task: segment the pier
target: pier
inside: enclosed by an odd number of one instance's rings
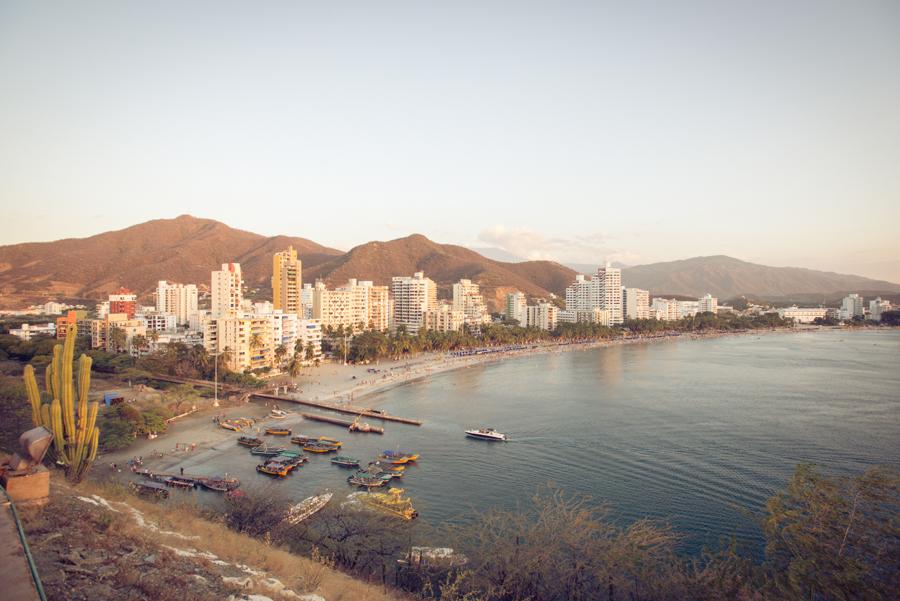
[[[255,392],[250,392],[250,396],[287,403],[294,403],[346,414],[357,415],[370,418],[417,426],[421,426],[423,422],[420,420],[391,415],[367,408],[345,404],[341,404],[322,401],[314,401],[281,396],[267,393]]]
[[[304,419],[328,423],[336,425],[343,426],[348,428],[356,422],[350,420],[346,420],[334,417],[319,414],[305,413],[301,413],[301,415]],[[380,434],[384,434],[384,428],[370,425],[368,430],[355,430],[364,433],[366,432]]]

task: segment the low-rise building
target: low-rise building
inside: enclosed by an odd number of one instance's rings
[[[807,324],[812,323],[817,319],[825,319],[829,310],[823,307],[801,307],[794,306],[790,307],[777,309],[778,316],[785,319],[791,319],[798,324]]]
[[[177,325],[177,318],[175,314],[169,313],[163,313],[154,311],[137,314],[136,319],[142,321],[147,331],[164,332],[175,332]]]
[[[707,312],[715,314],[718,312],[718,299],[710,294],[709,293],[698,299],[698,312],[703,313]]]
[[[653,298],[651,306],[651,317],[660,321],[677,321],[680,317],[678,303],[677,299]]]
[[[9,331],[11,335],[15,336],[25,341],[29,341],[36,337],[40,336],[57,337],[56,323],[50,322],[45,324],[35,324],[23,323],[20,328],[12,329]]]
[[[559,308],[548,302],[539,302],[538,304],[527,306],[526,311],[526,326],[540,329],[550,331],[555,329],[557,325],[559,316]],[[597,310],[606,313],[608,322],[609,311],[597,308]]]

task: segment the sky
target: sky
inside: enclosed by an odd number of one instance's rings
[[[900,1],[886,1],[624,2],[420,2],[41,2],[0,0],[0,204],[4,221],[0,244],[85,236],[186,212],[266,235],[296,234],[339,249],[419,232],[439,242],[498,248],[520,257],[597,264],[607,260],[635,264],[721,253],[768,265],[791,265],[900,280]]]

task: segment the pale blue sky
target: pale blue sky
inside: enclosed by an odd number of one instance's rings
[[[442,242],[501,247],[527,257],[596,264],[607,258],[637,263],[719,253],[773,265],[796,265],[900,280],[900,1],[694,2],[263,2],[0,2],[0,194],[5,222],[0,243],[83,236],[186,212],[264,234],[300,235],[337,248],[419,232]]]

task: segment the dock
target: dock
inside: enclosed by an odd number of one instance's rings
[[[348,428],[356,422],[353,421],[319,414],[305,413],[301,413],[301,416],[305,419],[328,423]],[[360,432],[366,432],[380,434],[384,434],[384,428],[373,426],[369,426],[369,430],[357,430]]]
[[[360,416],[387,421],[411,425],[420,426],[424,423],[420,420],[391,415],[367,408],[344,404],[340,404],[322,401],[314,401],[303,399],[298,399],[266,393],[256,392],[251,392],[250,395],[254,397],[286,403],[294,403],[340,413]]]

